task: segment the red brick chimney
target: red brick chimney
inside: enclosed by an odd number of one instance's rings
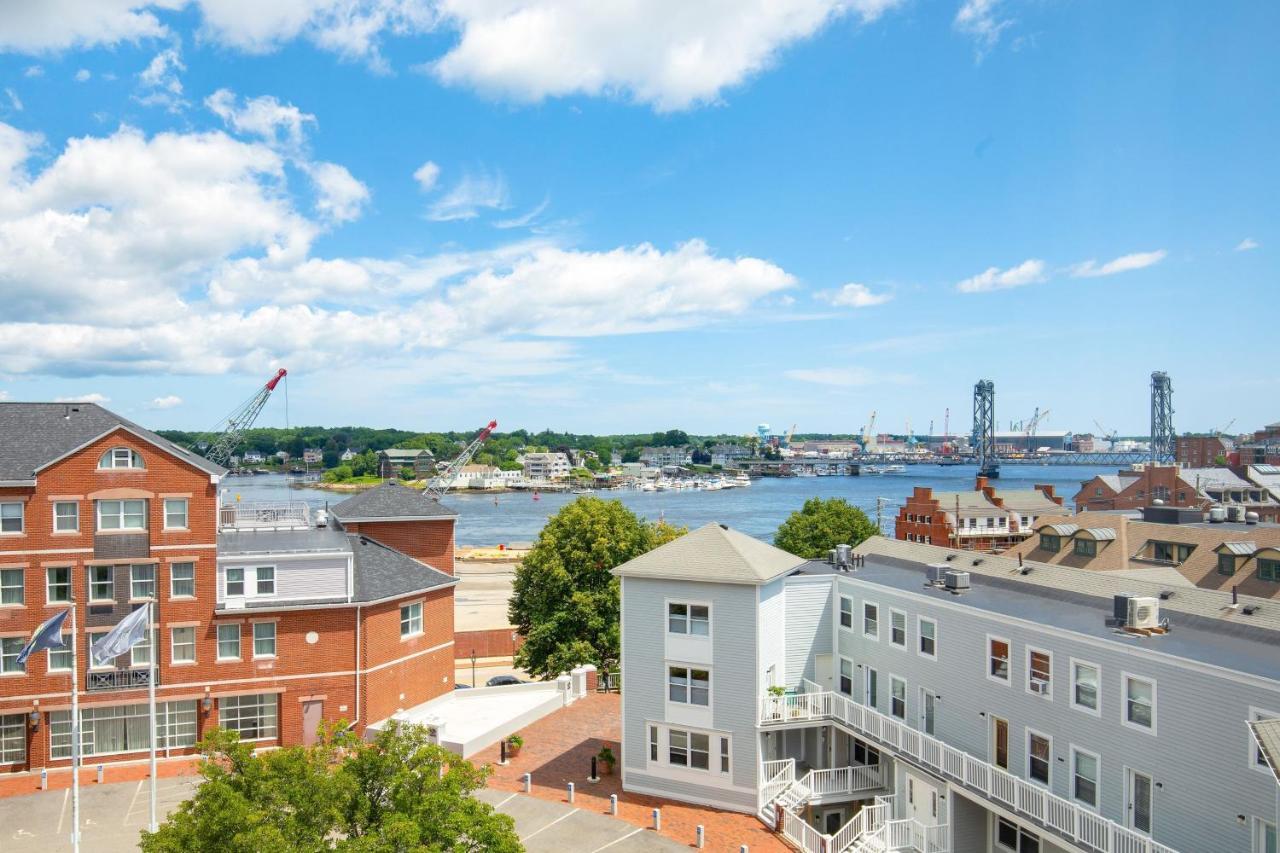
[[[988,477],[980,475],[976,477],[974,491],[981,491],[985,492],[988,486]]]
[[[1063,498],[1054,494],[1055,490],[1053,484],[1035,484],[1034,489],[1041,491],[1047,498],[1051,500],[1059,506],[1063,506]]]

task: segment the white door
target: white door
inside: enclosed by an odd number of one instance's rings
[[[941,802],[943,791],[941,784],[927,776],[909,770],[904,773],[906,780],[906,818],[913,819],[926,826],[936,825],[940,822]]]
[[[833,690],[833,659],[831,654],[819,654],[815,656],[815,680],[825,690],[829,691]]]
[[[935,695],[927,688],[922,687],[919,692],[920,700],[918,705],[919,711],[919,730],[929,735],[934,735],[936,726],[936,712]]]
[[[1154,789],[1152,779],[1147,775],[1131,769],[1126,769],[1127,825],[1131,828],[1149,835],[1152,833],[1153,817],[1153,797]]]

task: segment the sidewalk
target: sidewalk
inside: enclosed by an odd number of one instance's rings
[[[477,792],[477,798],[494,806],[496,810],[509,815],[515,820],[517,832],[528,853],[596,853],[607,849],[611,853],[641,853],[645,851],[676,851],[688,849],[685,845],[605,814],[595,813],[590,807],[557,803],[517,793],[488,789]]]

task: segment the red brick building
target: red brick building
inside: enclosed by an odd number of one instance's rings
[[[1167,465],[1142,465],[1130,470],[1120,470],[1114,475],[1099,475],[1084,483],[1073,499],[1078,512],[1098,512],[1140,509],[1154,505],[1157,500],[1166,506],[1206,511],[1213,507],[1222,507],[1239,515],[1242,521],[1246,513],[1255,512],[1262,521],[1272,521],[1280,518],[1280,503],[1266,488],[1243,479],[1227,468],[1185,468]]]
[[[1205,468],[1227,463],[1234,448],[1231,442],[1219,435],[1184,435],[1177,438],[1175,456],[1177,464],[1186,467]]]
[[[899,510],[895,526],[895,537],[900,540],[920,542],[986,552],[999,552],[1014,546],[1032,533],[1036,519],[1043,515],[1062,515],[1064,499],[1055,495],[1053,485],[1037,485],[1031,490],[1008,490],[1001,492],[989,484],[986,477],[978,476],[973,491],[934,493],[930,487],[915,487],[913,493]]]
[[[74,600],[79,634],[76,645],[84,757],[94,763],[136,757],[147,750],[147,688],[155,650],[159,744],[165,754],[189,753],[206,728],[221,724],[262,745],[308,742],[321,721],[344,719],[362,727],[451,690],[453,662],[453,514],[419,493],[391,483],[337,505],[328,528],[316,529],[303,505],[261,506],[221,503],[223,469],[95,405],[0,403],[0,773],[69,765],[71,652],[40,652],[19,666],[16,655],[38,625]],[[88,651],[93,640],[154,596],[158,605],[152,638],[104,667],[91,666]]]

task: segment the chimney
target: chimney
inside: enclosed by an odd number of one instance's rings
[[[1033,488],[1039,491],[1059,506],[1063,506],[1063,498],[1059,496],[1055,495],[1055,487],[1051,484],[1035,484]]]
[[[988,477],[980,475],[976,477],[976,478],[974,491],[981,491],[985,492],[988,486]]]

